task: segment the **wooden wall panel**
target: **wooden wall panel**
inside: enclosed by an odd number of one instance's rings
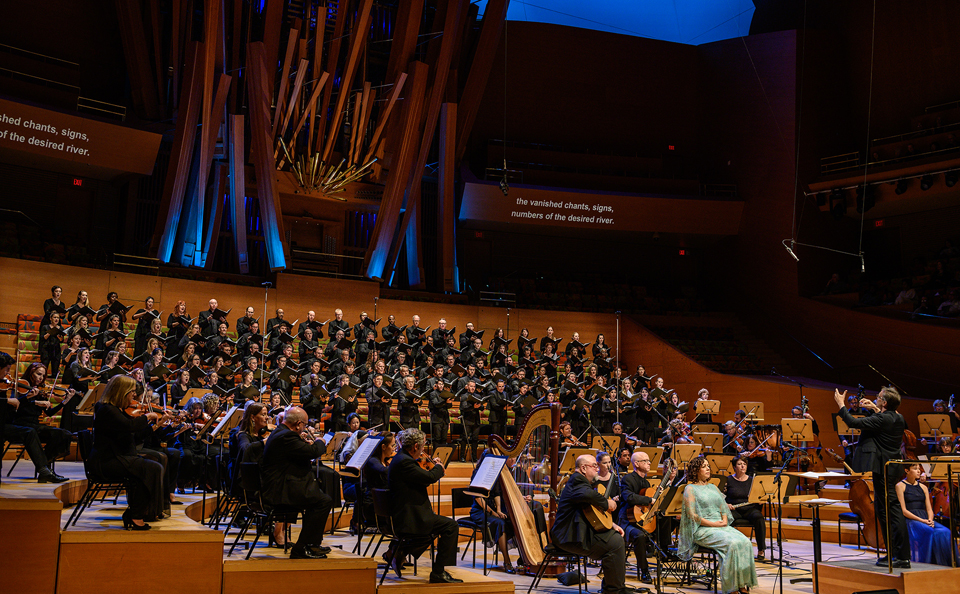
[[[7,543],[8,553],[15,550],[15,556],[7,555],[3,562],[3,591],[44,594],[53,594],[56,585],[62,503],[56,499],[22,499],[0,498],[0,542]],[[31,538],[23,538],[28,533]]]

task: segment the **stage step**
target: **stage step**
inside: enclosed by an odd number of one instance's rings
[[[818,564],[819,594],[846,594],[863,591],[896,591],[902,594],[925,594],[931,592],[957,592],[960,579],[960,569],[920,563],[911,563],[911,568],[906,570],[894,569],[892,573],[887,573],[887,567],[876,567],[870,559],[859,559],[850,561],[840,561]]]
[[[388,594],[419,594],[425,592],[432,594],[492,594],[501,593],[506,594],[515,592],[515,585],[513,581],[500,579],[492,576],[487,576],[464,569],[451,567],[447,569],[453,577],[464,580],[461,584],[429,584],[429,559],[424,559],[428,562],[425,568],[422,563],[418,575],[414,576],[411,569],[409,573],[404,572],[404,578],[397,578],[393,572],[389,572],[380,589]]]
[[[357,556],[334,548],[325,560],[291,560],[284,555],[282,549],[269,549],[258,547],[249,560],[242,559],[245,551],[234,552],[234,558],[224,559],[222,591],[232,594],[260,594],[274,589],[278,582],[282,582],[285,590],[308,592],[315,594],[338,594],[342,592],[369,594],[376,592],[377,562],[371,559]]]

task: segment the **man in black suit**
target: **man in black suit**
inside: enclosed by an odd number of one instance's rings
[[[429,535],[438,539],[429,583],[458,583],[463,581],[451,576],[444,568],[456,565],[458,526],[454,520],[435,514],[427,492],[427,486],[437,482],[444,476],[444,469],[439,458],[434,459],[434,466],[429,472],[418,465],[417,461],[424,450],[425,434],[418,429],[411,428],[402,431],[397,435],[400,447],[387,470],[387,482],[390,493],[391,511],[395,530],[401,535],[408,536]],[[383,556],[387,563],[393,565],[398,574],[401,561],[407,553],[418,554],[424,550],[418,551],[389,551]]]
[[[875,512],[881,530],[886,531],[887,514],[889,513],[890,535],[888,550],[892,552],[892,567],[897,568],[910,568],[910,552],[906,524],[895,488],[903,474],[903,466],[896,464],[884,465],[888,460],[900,459],[900,450],[906,425],[904,418],[896,411],[902,400],[896,388],[886,387],[881,389],[876,403],[866,399],[861,400],[861,406],[875,412],[870,417],[854,418],[845,407],[846,392],[835,391],[835,400],[839,407],[839,415],[850,428],[860,430],[859,455],[860,469],[873,472],[874,494],[886,493],[886,497],[875,496]],[[877,566],[887,566],[888,560],[884,557],[877,561]]]
[[[648,539],[648,534],[634,522],[630,513],[634,506],[652,504],[652,498],[642,494],[652,485],[646,477],[650,471],[651,461],[647,453],[640,451],[632,453],[631,460],[633,471],[621,477],[621,488],[617,523],[624,531],[624,538],[627,543],[634,547],[641,573],[641,582],[646,583],[652,583],[646,554]],[[658,530],[658,540],[662,549],[666,552],[666,547],[669,543],[670,531],[666,530],[662,531]],[[676,469],[667,481],[672,481],[676,476]],[[658,528],[664,523],[658,519]]]
[[[319,439],[315,441],[300,434],[307,428],[308,416],[301,407],[290,407],[285,411],[283,421],[266,441],[262,460],[263,490],[264,501],[272,505],[282,505],[303,509],[303,524],[299,537],[290,554],[290,559],[323,559],[331,549],[321,544],[328,516],[333,506],[332,498],[324,493],[316,480],[312,462],[326,452],[325,443]]]
[[[611,530],[597,531],[591,526],[583,511],[589,505],[601,510],[614,512],[618,503],[599,494],[594,487],[600,468],[593,455],[582,455],[576,459],[576,472],[572,474],[560,496],[554,524],[551,533],[552,542],[562,550],[600,560],[603,574],[602,593],[607,594],[621,594],[627,591],[625,584],[625,545],[623,529],[615,523]]]

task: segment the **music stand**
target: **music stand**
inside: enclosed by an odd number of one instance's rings
[[[605,451],[604,439],[613,451],[608,452],[612,457],[616,457],[617,452],[623,447],[623,434],[601,434],[593,437],[592,444],[594,450]]]
[[[712,475],[723,475],[732,474],[732,462],[735,456],[722,454],[719,453],[715,454],[708,453],[704,456],[710,465]]]
[[[642,446],[635,448],[634,453],[639,452],[643,452],[647,454],[651,462],[650,467],[651,470],[649,474],[661,474],[660,467],[665,448],[653,446]]]
[[[349,432],[341,431],[335,433],[333,437],[327,445],[327,452],[320,458],[326,460],[333,459],[336,466],[337,457],[335,454],[340,448],[345,441],[352,434]]]
[[[695,404],[695,414],[700,415],[700,414],[709,415],[718,415],[720,412],[720,406],[721,402],[718,400],[698,400]]]
[[[75,413],[79,415],[88,415],[93,414],[94,405],[99,399],[106,386],[106,383],[101,383],[87,391],[78,405]]]
[[[792,442],[809,442],[814,440],[813,426],[811,419],[786,418],[781,420],[783,431],[783,439]]]
[[[718,423],[695,423],[691,425],[691,431],[694,433],[721,433],[721,425]]]
[[[834,425],[836,431],[838,435],[860,436],[860,429],[850,428],[838,413],[833,413]],[[855,418],[863,418],[863,415],[851,415]]]
[[[773,523],[774,518],[773,507],[777,492],[776,473],[759,473],[754,475],[752,480],[751,489],[748,497],[750,502],[768,506],[767,511],[765,515],[768,521],[768,531],[770,543],[771,559],[774,550]]]
[[[764,422],[764,402],[747,401],[739,403],[739,408],[747,413],[746,418],[747,422]]]
[[[708,454],[717,453],[721,453],[723,450],[723,434],[719,433],[693,433],[694,442],[702,445],[704,453]]]
[[[589,448],[575,447],[569,447],[566,451],[558,469],[558,475],[570,474],[575,470],[576,464],[576,459],[582,455],[595,455],[597,451]]]
[[[357,490],[359,491],[362,480],[363,467],[375,448],[385,438],[377,436],[365,440],[350,457],[346,464],[341,466],[341,472],[345,472],[351,475],[358,477],[357,486]],[[358,530],[358,541],[354,551],[359,554],[361,546],[364,530]],[[356,505],[361,505],[360,497],[358,494]]]
[[[671,516],[676,517],[681,515],[683,503],[683,492],[687,484],[665,488],[660,500],[655,511],[665,516]]]
[[[453,447],[449,446],[439,446],[433,451],[432,457],[441,459],[441,466],[446,468],[448,464],[453,451]]]
[[[695,458],[699,456],[702,450],[703,446],[695,443],[696,444],[675,444],[673,447],[673,456],[677,463],[679,469],[685,469],[686,465]]]
[[[952,435],[950,417],[946,414],[919,414],[918,419],[921,437],[928,437],[938,439],[945,435]]]

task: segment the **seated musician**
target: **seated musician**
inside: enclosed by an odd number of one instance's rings
[[[587,445],[580,441],[572,432],[572,427],[571,423],[567,421],[561,422],[559,427],[560,431],[560,448],[565,449],[572,446],[580,447],[584,447]]]
[[[373,498],[373,489],[387,489],[387,470],[392,459],[396,452],[396,438],[392,432],[386,432],[381,434],[382,439],[373,450],[370,455],[364,463],[360,477],[361,481],[360,485],[361,499],[360,505],[355,506],[351,526],[356,531],[360,529],[365,525],[374,526],[375,516]]]
[[[551,531],[551,539],[555,546],[567,552],[601,560],[603,576],[602,593],[607,594],[619,594],[625,591],[625,546],[623,529],[615,523],[610,530],[596,531],[585,516],[584,508],[591,506],[604,511],[614,512],[618,504],[599,494],[593,486],[598,476],[599,467],[594,456],[582,455],[576,459],[576,470],[570,477],[559,498],[555,521]]]
[[[742,455],[745,456],[747,464],[746,474],[752,475],[758,472],[764,472],[769,470],[773,463],[773,450],[766,447],[761,447],[755,434],[751,434],[746,438],[745,445],[745,450]]]
[[[8,416],[12,416],[20,404],[16,391],[13,390],[14,384],[9,378],[9,371],[15,364],[15,360],[8,354],[4,352],[0,352],[0,384],[0,444],[5,443],[5,427]],[[0,459],[0,469],[2,469],[2,459]],[[60,297],[55,292],[55,298]],[[54,286],[54,291],[58,288]]]
[[[684,491],[684,501],[679,535],[678,556],[684,560],[690,560],[699,546],[715,550],[720,558],[720,575],[723,592],[748,592],[750,587],[757,586],[757,576],[752,551],[752,546],[748,538],[738,530],[729,526],[731,514],[725,499],[716,486],[710,483],[710,466],[705,457],[700,456],[689,462],[686,473],[688,483]]]
[[[620,503],[617,518],[618,525],[624,530],[624,538],[627,546],[633,547],[641,573],[641,582],[646,583],[652,583],[647,558],[647,546],[649,535],[644,529],[633,522],[631,511],[636,506],[651,505],[652,499],[643,493],[652,486],[646,476],[650,471],[651,460],[646,452],[638,451],[631,456],[631,463],[633,471],[622,476],[621,483]],[[666,538],[658,538],[661,548],[665,552],[669,544],[670,530],[659,530],[658,524],[658,535]],[[674,473],[666,480],[673,480],[677,474],[675,469]]]
[[[290,559],[323,559],[331,549],[321,544],[327,520],[333,505],[331,497],[322,491],[320,485],[316,479],[312,461],[325,453],[326,447],[322,439],[316,439],[303,432],[307,427],[308,419],[306,412],[300,407],[290,407],[285,412],[283,421],[266,441],[261,465],[263,477],[263,498],[270,504],[301,508],[303,516],[303,523],[299,536],[290,553]]]
[[[513,525],[506,513],[506,507],[502,501],[500,483],[498,479],[487,497],[474,497],[470,512],[470,518],[479,526],[483,526],[485,521],[488,527],[490,541],[494,542],[503,558],[503,571],[508,574],[515,574],[516,570],[513,565],[509,556],[507,541],[513,537]],[[473,470],[473,477],[480,468],[480,462],[486,454],[486,450]],[[489,546],[486,542],[484,546]]]
[[[68,389],[65,399],[56,406],[43,393],[46,376],[46,366],[36,362],[30,364],[21,379],[27,381],[27,393],[18,395],[19,405],[6,422],[4,432],[7,440],[24,445],[27,452],[36,469],[39,483],[61,483],[69,479],[53,472],[49,466],[49,462],[67,453],[73,436],[69,431],[40,423],[41,414],[54,415],[75,395],[74,389]]]
[[[952,566],[951,549],[952,541],[949,528],[934,521],[932,503],[927,486],[919,480],[923,467],[918,463],[907,466],[905,478],[896,484],[896,492],[907,524],[912,562],[934,564]]]
[[[747,475],[748,460],[744,455],[740,455],[733,461],[734,474],[727,479],[726,486],[726,502],[733,520],[743,519],[751,522],[756,538],[758,551],[755,561],[763,561],[765,557],[765,520],[759,503],[748,503],[752,484],[752,475]],[[749,440],[755,440],[752,435]]]
[[[638,440],[633,437],[633,436],[625,434],[623,424],[619,422],[615,422],[612,427],[612,431],[614,435],[622,435],[622,439],[625,446],[631,450],[638,445]]]
[[[229,436],[229,453],[228,472],[234,489],[239,489],[240,481],[239,472],[241,463],[248,462],[255,462],[259,463],[262,457],[264,440],[263,434],[267,428],[269,420],[268,412],[265,406],[257,402],[249,401],[245,406],[241,420],[237,427],[231,430]]]
[[[144,414],[139,410],[128,414],[127,409],[135,404],[137,383],[130,376],[120,375],[111,379],[95,407],[94,424],[94,443],[90,458],[91,468],[108,480],[122,478],[127,480],[127,507],[122,516],[125,530],[147,530],[151,526],[144,521],[162,518],[163,508],[163,465],[138,455],[135,444],[138,435],[142,436],[151,431],[150,422],[156,422],[161,418],[157,413],[151,412]]]
[[[723,439],[723,454],[736,456],[740,454],[743,450],[742,438],[738,430],[737,424],[733,421],[728,421],[723,424],[723,429],[725,433]]]
[[[428,472],[419,466],[418,461],[424,452],[426,439],[424,433],[418,429],[407,429],[399,433],[400,449],[391,462],[387,472],[387,482],[390,493],[391,511],[395,529],[400,535],[409,536],[427,535],[438,537],[429,583],[459,583],[463,581],[453,577],[446,571],[446,567],[456,565],[458,526],[454,520],[435,514],[427,490],[428,486],[439,481],[445,473],[438,457],[433,460],[434,466]],[[399,551],[391,549],[383,555],[388,564],[392,564],[398,576],[403,557],[409,553],[415,556],[423,551]]]

